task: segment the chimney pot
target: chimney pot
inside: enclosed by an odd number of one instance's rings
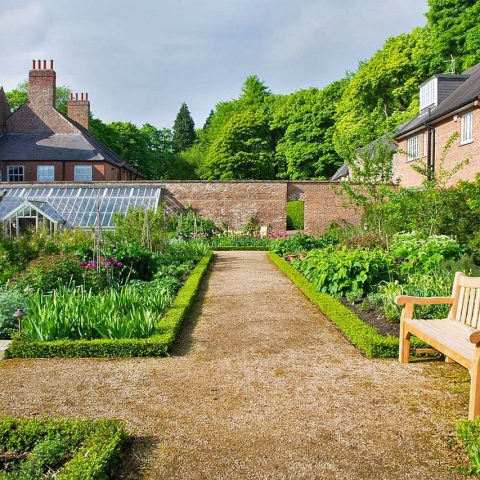
[[[47,68],[47,64],[46,60],[43,60],[43,69],[46,70]]]
[[[38,59],[37,62],[37,69],[41,69],[41,60]]]
[[[36,64],[35,60],[32,60],[32,68],[34,71]]]
[[[53,70],[54,68],[54,62],[52,58],[50,61],[50,69]]]

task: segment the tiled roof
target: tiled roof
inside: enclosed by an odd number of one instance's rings
[[[462,73],[465,75],[471,75],[460,86],[435,108],[429,112],[419,115],[410,121],[400,126],[396,133],[396,137],[403,135],[427,123],[432,123],[443,116],[460,108],[468,104],[476,99],[480,96],[480,64]]]
[[[336,181],[342,179],[340,178],[348,177],[349,173],[349,169],[347,164],[345,162],[335,173],[331,178],[330,180],[332,181]]]

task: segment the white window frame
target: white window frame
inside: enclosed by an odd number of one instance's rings
[[[461,145],[472,143],[473,141],[473,112],[469,112],[462,115],[461,120]]]
[[[74,181],[79,182],[89,182],[93,181],[93,166],[89,165],[74,165]]]
[[[55,166],[53,165],[37,165],[37,182],[54,182],[55,180]],[[44,173],[47,172],[49,173]]]
[[[407,161],[420,159],[419,158],[419,136],[417,135],[418,136],[410,137],[407,141]]]
[[[15,183],[16,182],[21,182],[25,181],[25,166],[23,165],[8,165],[7,168],[7,181]],[[11,177],[19,177],[16,179],[11,179]],[[17,169],[17,172],[15,172],[15,169]],[[21,172],[20,174],[20,170],[21,168]]]
[[[429,107],[437,105],[438,101],[438,78],[435,77],[427,83],[420,88],[420,111],[422,111]]]

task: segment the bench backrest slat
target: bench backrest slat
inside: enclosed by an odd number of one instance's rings
[[[469,277],[460,272],[456,272],[455,279],[452,291],[452,295],[455,299],[449,314],[449,319],[455,320],[477,329],[480,323],[479,319],[480,315],[480,277]]]

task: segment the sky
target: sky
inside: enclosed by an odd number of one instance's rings
[[[426,24],[427,0],[99,0],[0,0],[0,84],[8,91],[27,78],[32,59],[54,59],[58,85],[66,85],[76,92],[88,92],[93,114],[104,121],[131,121],[139,125],[149,122],[158,127],[171,127],[181,103],[186,102],[198,127],[202,126],[209,112],[218,102],[238,97],[243,82],[248,75],[257,74],[274,93],[288,93],[304,88],[324,86],[356,68],[359,61],[368,58],[381,47],[386,39]]]

